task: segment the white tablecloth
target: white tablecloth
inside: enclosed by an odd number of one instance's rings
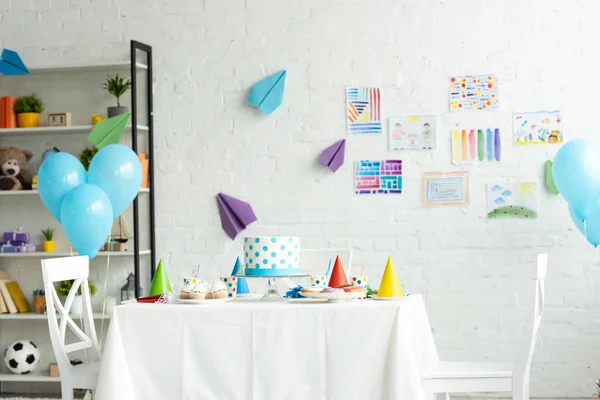
[[[151,400],[199,399],[206,400],[288,400],[325,399],[329,400],[368,399],[424,400],[419,372],[438,359],[422,297],[413,295],[400,301],[382,302],[369,300],[346,303],[299,304],[230,302],[219,305],[181,305],[133,304],[116,307],[108,333],[95,400]]]

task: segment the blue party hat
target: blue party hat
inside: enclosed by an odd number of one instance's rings
[[[250,292],[246,279],[247,278],[238,278],[237,289],[237,294],[249,294]],[[231,274],[232,276],[236,276],[238,274],[242,272],[243,266],[243,265],[240,260],[239,256],[238,256],[235,263],[233,270]]]

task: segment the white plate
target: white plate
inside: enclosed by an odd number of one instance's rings
[[[366,297],[366,293],[364,290],[360,292],[349,292],[327,293],[302,293],[303,296],[309,297],[315,299],[340,300],[355,300],[361,298]]]
[[[324,303],[328,301],[328,299],[308,298],[285,298],[286,301],[290,303]]]
[[[373,296],[371,297],[373,300],[382,301],[400,301],[404,299],[405,297],[406,296],[398,297],[383,297]]]
[[[232,300],[231,298],[217,299],[203,299],[199,300],[193,299],[182,299],[178,297],[177,302],[181,304],[221,304]]]
[[[246,293],[244,294],[238,294],[236,295],[236,299],[249,299],[260,298],[261,296],[260,294],[254,293]]]

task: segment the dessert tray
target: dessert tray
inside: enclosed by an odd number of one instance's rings
[[[328,299],[314,298],[285,298],[285,300],[289,303],[324,303],[328,301]]]
[[[325,299],[329,301],[348,301],[355,300],[366,297],[366,291],[362,291],[360,292],[349,292],[327,293],[302,293],[303,296],[314,299]]]
[[[233,300],[232,298],[216,299],[200,299],[202,300],[194,299],[182,299],[178,297],[177,298],[177,303],[182,304],[199,304],[204,305],[215,304],[220,304]]]

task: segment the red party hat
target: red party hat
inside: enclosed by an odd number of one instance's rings
[[[335,287],[349,284],[342,265],[341,261],[337,255],[333,269],[329,278],[329,287]]]

